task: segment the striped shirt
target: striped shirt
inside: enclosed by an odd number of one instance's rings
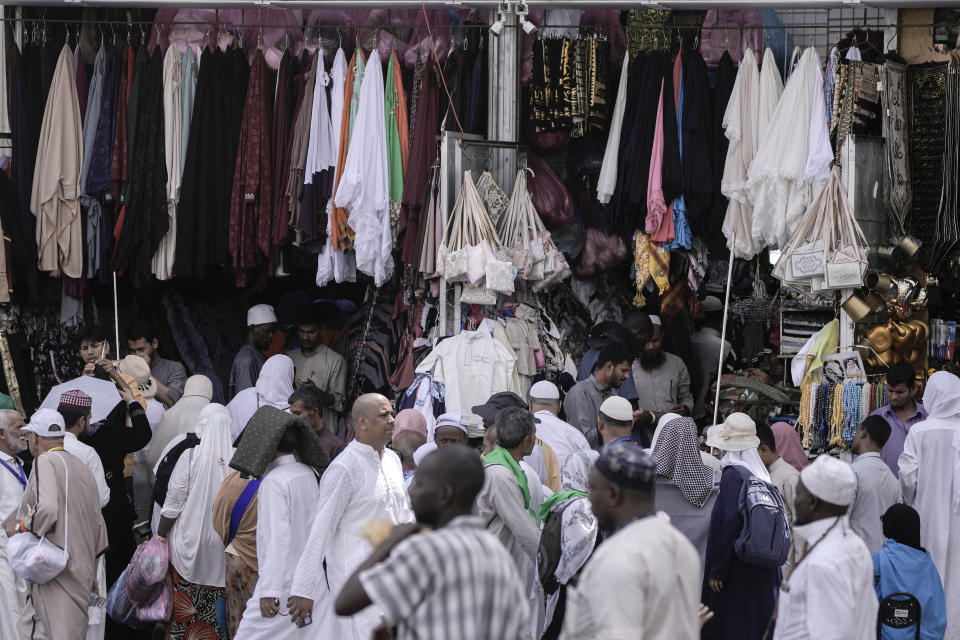
[[[396,640],[431,639],[458,640],[507,640],[530,638],[528,606],[523,584],[514,562],[497,538],[484,529],[482,520],[475,516],[460,516],[434,532],[413,535],[399,543],[385,561],[361,573],[360,582],[371,601],[381,609],[388,624],[397,627]]]

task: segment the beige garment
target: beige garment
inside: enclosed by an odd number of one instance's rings
[[[176,217],[182,174],[182,117],[181,92],[181,57],[177,46],[168,47],[163,63],[163,93],[165,148],[165,157],[167,172],[167,204],[169,227],[152,259],[152,271],[159,280],[171,279],[174,260],[176,236]]]
[[[556,454],[550,445],[538,439],[537,442],[541,447],[543,452],[544,465],[546,472],[546,477],[542,479],[544,485],[548,487],[551,491],[555,493],[559,491],[562,483],[561,468]]]
[[[258,515],[258,493],[253,496],[239,523],[237,531],[232,541],[228,544],[232,511],[237,501],[251,479],[241,477],[240,471],[235,471],[225,478],[214,501],[212,509],[212,526],[230,551],[240,557],[247,566],[257,572],[258,566],[256,539]]]
[[[98,556],[107,549],[106,527],[101,514],[97,486],[92,474],[82,461],[63,450],[44,453],[35,461],[18,515],[30,531],[61,547],[65,545],[69,553],[69,561],[65,569],[51,581],[41,585],[29,585],[27,602],[19,621],[20,637],[35,640],[79,640],[85,637],[87,629],[89,597],[95,581]],[[67,518],[69,518],[69,539],[65,541]]]
[[[36,238],[38,249],[38,267],[42,271],[74,278],[83,276],[83,245],[79,199],[79,183],[82,167],[83,145],[81,120],[75,78],[74,55],[65,44],[58,59],[44,113],[38,147],[31,197],[30,209],[36,218]]]
[[[344,413],[346,406],[345,392],[347,369],[345,358],[325,345],[320,345],[311,356],[304,355],[301,349],[296,349],[285,354],[294,362],[295,380],[311,380],[319,390],[334,394],[334,404],[330,407],[321,407],[319,413],[326,427],[343,440],[347,440],[345,427],[340,429],[340,416]]]
[[[5,303],[10,301],[9,291],[11,290],[6,267],[6,241],[3,237],[3,228],[0,224],[0,303]]]
[[[770,479],[778,489],[784,502],[788,522],[792,527],[794,520],[794,502],[800,474],[796,469],[782,458],[778,458],[769,468]],[[787,561],[783,567],[783,580],[789,578],[796,564],[796,538],[791,535],[791,543]]]

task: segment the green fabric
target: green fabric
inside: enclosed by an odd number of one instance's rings
[[[16,408],[12,397],[6,394],[0,393],[0,410],[16,410]]]
[[[354,74],[353,91],[351,99],[348,138],[348,144],[351,139],[354,132],[354,123],[359,108],[360,94],[366,65],[362,51],[358,49],[354,69]]]
[[[536,514],[530,506],[530,493],[526,474],[520,467],[518,463],[507,450],[498,445],[488,454],[481,459],[486,463],[500,465],[506,467],[512,471],[523,496],[524,507],[529,513],[532,519],[536,522]]]
[[[395,202],[401,202],[403,191],[403,173],[401,147],[396,112],[398,101],[397,93],[394,87],[394,81],[396,71],[394,62],[396,57],[391,55],[385,85],[385,115],[389,189],[389,199]]]
[[[547,517],[557,503],[561,502],[574,497],[587,497],[587,493],[582,491],[570,489],[553,494],[545,499],[540,506],[540,520],[545,521]]]

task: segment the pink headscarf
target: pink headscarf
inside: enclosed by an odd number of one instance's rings
[[[425,417],[418,411],[414,409],[406,409],[397,413],[395,418],[394,435],[406,430],[418,432],[426,438],[427,436],[427,427]]]
[[[808,466],[809,461],[805,452],[802,446],[798,435],[794,428],[787,423],[783,422],[779,422],[772,425],[771,429],[774,435],[777,452],[785,461],[794,467],[799,471]]]

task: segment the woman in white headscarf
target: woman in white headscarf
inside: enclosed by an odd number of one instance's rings
[[[271,406],[283,410],[289,409],[289,397],[293,394],[294,368],[293,361],[286,355],[278,354],[267,359],[260,372],[255,386],[239,391],[227,406],[234,425],[234,437],[239,436],[254,413],[262,406]]]
[[[167,493],[156,535],[168,540],[173,588],[174,615],[168,626],[168,640],[180,640],[185,637],[187,628],[192,626],[197,637],[212,637],[211,631],[220,639],[226,640],[225,632],[219,628],[216,618],[216,602],[224,597],[225,562],[222,542],[212,525],[211,514],[214,500],[221,485],[230,470],[228,465],[233,454],[233,423],[225,407],[214,403],[206,406],[200,413],[196,429],[200,442],[197,446],[184,452],[177,461],[170,477]],[[211,630],[198,633],[206,624]]]
[[[742,413],[732,413],[723,424],[712,426],[707,433],[707,444],[725,452],[721,462],[723,468],[719,490],[711,515],[704,565],[704,581],[701,600],[716,616],[703,627],[702,635],[703,639],[760,638],[768,627],[773,612],[780,583],[780,569],[750,565],[740,559],[734,551],[734,546],[745,524],[738,506],[743,485],[753,475],[770,483],[770,478],[757,450],[760,442],[756,434],[756,425],[750,417]]]
[[[933,374],[927,382],[922,403],[928,414],[927,419],[912,426],[907,434],[903,451],[899,459],[901,489],[905,503],[914,507],[921,516],[921,543],[928,551],[941,576],[947,605],[947,638],[960,638],[960,378],[950,373],[941,371]]]

